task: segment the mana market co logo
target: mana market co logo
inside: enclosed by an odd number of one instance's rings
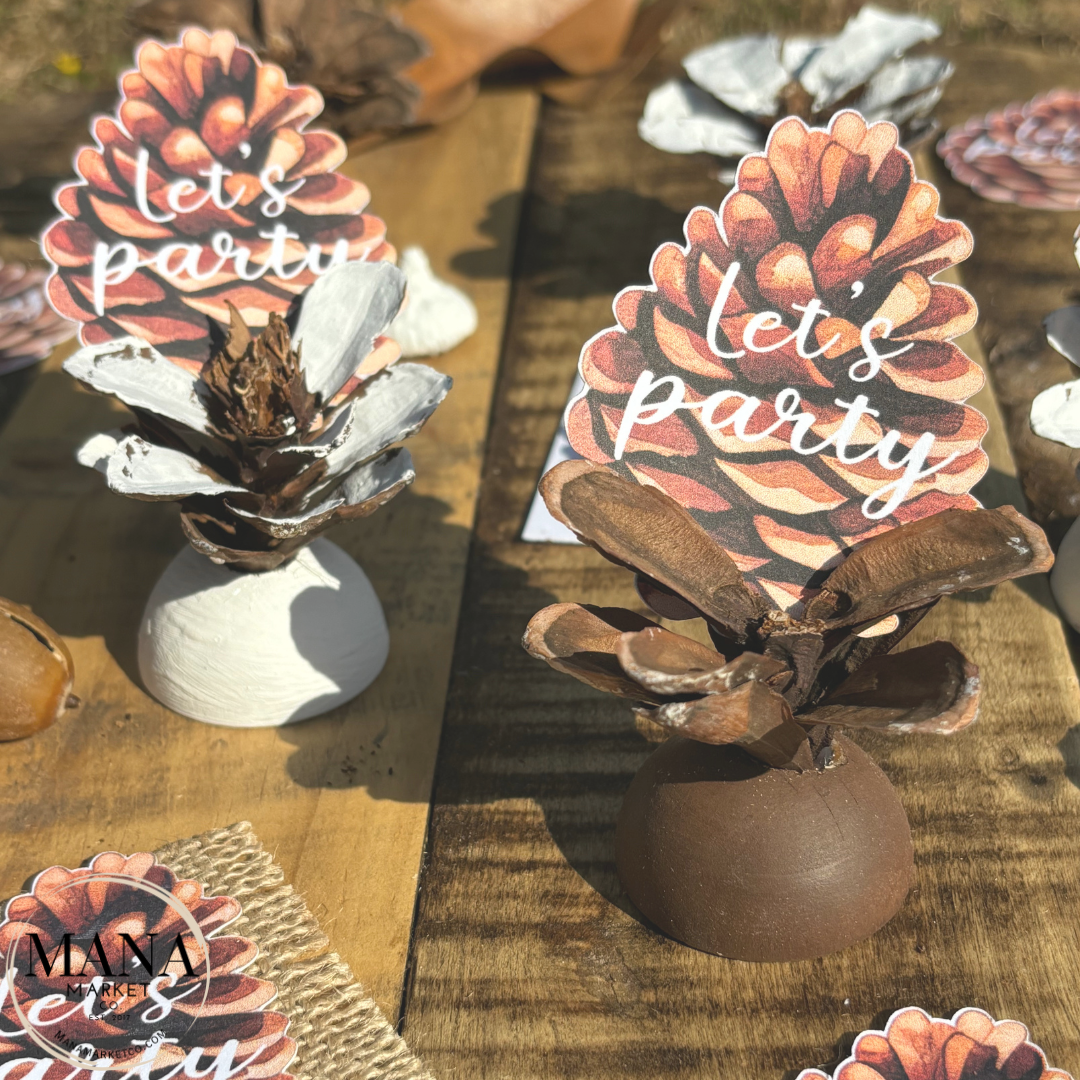
[[[277,995],[273,984],[242,973],[257,955],[257,947],[246,938],[219,934],[240,915],[240,904],[231,897],[207,897],[198,883],[180,878],[151,855],[103,853],[82,869],[51,868],[35,878],[30,892],[11,899],[0,927],[0,1078],[17,1075],[20,1080],[86,1080],[92,1077],[155,1079],[209,1077],[224,1080],[280,1076],[295,1052],[295,1042],[287,1036],[288,1018],[264,1008]]]
[[[70,931],[62,934],[51,955],[38,930],[21,932],[13,939],[5,959],[5,995],[31,1040],[58,1060],[64,1060],[80,1069],[89,1064],[111,1065],[136,1058],[169,1037],[159,1028],[127,1047],[103,1047],[88,1041],[76,1041],[83,1025],[70,1024],[66,1033],[62,1025],[78,1016],[90,1021],[106,1021],[121,1009],[125,999],[148,1000],[154,1004],[142,1014],[148,1024],[169,1017],[177,1001],[202,994],[186,1028],[190,1030],[209,996],[209,974],[198,976],[191,962],[191,951],[205,958],[209,951],[206,939],[192,914],[174,895],[152,882],[127,875],[92,873],[64,882],[49,894],[63,908],[65,891],[109,884],[157,898],[187,927],[190,949],[182,931],[175,934],[162,962],[160,947],[155,951],[156,932],[147,932],[138,942],[131,932],[106,933],[106,940],[113,939],[113,960],[109,956],[100,931],[92,926],[92,937],[78,941]],[[16,983],[22,971],[24,983],[34,979],[45,984],[45,993],[26,1011],[20,1003]],[[57,979],[65,980],[63,1006],[53,986]],[[134,979],[128,973],[129,964],[135,973]]]

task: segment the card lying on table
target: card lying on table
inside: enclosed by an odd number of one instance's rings
[[[148,853],[101,853],[76,870],[54,866],[36,875],[28,891],[9,900],[0,930],[0,1074],[47,1080],[87,1080],[91,1077],[203,1076],[266,1079],[334,1076],[359,1080],[429,1080],[430,1076],[328,946],[326,936],[245,822]]]

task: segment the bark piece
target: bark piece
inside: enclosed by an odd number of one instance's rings
[[[980,688],[978,669],[950,642],[939,641],[900,653],[873,657],[843,683],[815,709],[801,717],[803,722],[878,728],[896,733],[922,733],[951,734],[971,724],[977,717]]]
[[[806,617],[826,620],[831,626],[851,625],[922,605],[941,595],[987,587],[1008,579],[1048,570],[1054,561],[1043,531],[1008,505],[997,509],[968,511],[950,510],[910,523],[873,538],[855,551],[827,578],[819,594],[806,605]]]
[[[728,691],[685,702],[669,702],[652,711],[646,711],[646,715],[673,732],[698,741],[718,745],[737,745],[774,768],[794,768],[793,760],[807,741],[807,733],[792,717],[791,711],[783,697],[762,683],[750,680]]]
[[[595,688],[637,701],[658,704],[664,700],[663,695],[653,692],[635,681],[622,670],[617,655],[623,633],[658,627],[649,620],[625,609],[592,607],[569,603],[548,606],[530,619],[522,642],[526,651],[558,670],[567,673]]]
[[[638,632],[623,633],[616,652],[623,670],[638,683],[660,694],[673,695],[725,692],[749,680],[767,683],[788,672],[783,662],[753,653],[744,653],[730,662],[714,650],[691,639],[664,629],[652,627]]]
[[[539,487],[551,514],[606,556],[640,571],[678,594],[738,640],[745,641],[750,624],[764,614],[764,603],[748,590],[736,565],[685,509],[661,491],[625,480],[604,467],[577,460],[560,463],[545,475]]]

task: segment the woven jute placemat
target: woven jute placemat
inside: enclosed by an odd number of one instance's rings
[[[284,881],[284,872],[261,846],[249,822],[243,822],[168,844],[154,852],[156,858],[182,877],[201,882],[207,895],[230,895],[242,905],[242,914],[227,930],[248,938],[258,945],[260,954],[247,973],[272,981],[280,994],[270,1007],[290,1017],[289,1034],[297,1043],[297,1054],[287,1071],[298,1080],[434,1080],[430,1071],[417,1058],[356,981],[347,965],[329,947],[329,940],[296,891]]]

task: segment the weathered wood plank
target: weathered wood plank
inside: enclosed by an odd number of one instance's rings
[[[660,240],[679,238],[683,215],[697,203],[717,205],[721,194],[702,161],[666,156],[641,143],[633,130],[646,89],[663,75],[656,68],[620,99],[592,115],[545,107],[518,257],[519,269],[439,763],[429,849],[419,900],[404,1034],[442,1077],[483,1078],[777,1078],[833,1058],[837,1040],[913,1003],[943,1016],[968,1003],[1026,1020],[1058,1066],[1080,1071],[1080,1030],[1075,1011],[1075,974],[1080,958],[1080,792],[1068,778],[1062,750],[1080,722],[1080,691],[1042,579],[942,603],[911,643],[951,637],[983,668],[986,686],[983,716],[976,728],[957,738],[860,738],[893,780],[912,819],[918,882],[897,919],[870,940],[822,961],[757,966],[701,955],[660,936],[634,917],[612,865],[614,824],[623,793],[650,748],[636,733],[628,707],[530,659],[517,644],[528,618],[547,602],[574,600],[639,607],[629,575],[586,548],[520,544],[516,539],[567,393],[581,342],[611,322],[610,300],[617,287],[646,278],[648,256]],[[992,416],[991,451],[995,471],[980,493],[990,506],[1019,497],[999,417],[988,389],[975,402]],[[992,234],[977,237],[982,248],[1005,258]]]
[[[371,186],[374,210],[386,219],[395,245],[423,244],[437,271],[464,282],[480,309],[480,331],[434,364],[455,376],[455,388],[425,430],[409,444],[417,463],[417,483],[375,516],[336,529],[332,538],[362,562],[386,609],[392,637],[391,657],[382,676],[360,699],[324,718],[280,730],[237,731],[203,725],[170,714],[141,692],[134,663],[135,628],[150,586],[182,543],[174,507],[120,499],[70,460],[72,447],[88,433],[117,422],[107,401],[79,392],[53,359],[0,437],[0,593],[29,604],[67,637],[76,658],[81,709],[35,739],[4,746],[0,798],[0,895],[11,895],[29,874],[52,862],[75,863],[103,848],[149,850],[180,837],[248,818],[331,936],[332,944],[392,1017],[399,1005],[432,777],[480,472],[481,457],[506,309],[519,194],[524,187],[536,110],[535,98],[525,91],[486,95],[458,121],[351,160],[348,170]],[[492,247],[484,279],[467,280],[452,272],[452,257],[463,250]],[[493,202],[505,210],[494,224],[485,220]]]

